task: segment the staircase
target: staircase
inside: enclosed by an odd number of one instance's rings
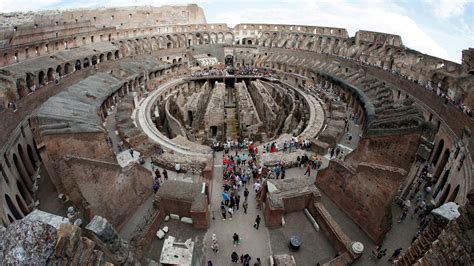
[[[225,137],[233,140],[238,139],[238,121],[236,116],[237,108],[235,107],[226,107],[225,110],[225,126],[226,124],[225,133]]]

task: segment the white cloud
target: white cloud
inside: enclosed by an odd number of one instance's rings
[[[442,0],[438,1],[429,1],[429,2],[432,6],[436,15],[437,16],[444,19],[450,17],[462,15],[466,6],[469,2],[466,0]]]

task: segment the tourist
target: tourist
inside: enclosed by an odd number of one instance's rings
[[[244,257],[244,261],[243,265],[245,266],[249,266],[250,264],[250,262],[251,258],[249,254],[245,254]]]
[[[156,192],[159,190],[160,186],[159,182],[157,182],[155,181],[153,185],[153,190],[156,195]]]
[[[255,228],[258,230],[259,228],[259,226],[261,219],[259,215],[258,214],[255,220],[254,227]]]
[[[224,203],[225,206],[226,204],[226,207],[229,203],[229,196],[227,191],[223,191],[222,194],[223,199]]]
[[[286,174],[286,170],[283,168],[282,167],[281,174],[281,179],[284,179]]]
[[[212,239],[211,248],[213,252],[218,253],[219,251],[219,247],[217,239],[215,234],[212,234]]]
[[[257,194],[260,190],[261,188],[261,185],[259,181],[256,181],[254,184],[254,189]]]
[[[161,182],[161,174],[158,168],[157,169],[156,168],[154,172],[155,174],[155,180]]]
[[[247,214],[248,203],[246,198],[243,203],[244,214]]]
[[[234,233],[233,236],[233,242],[235,248],[237,246],[235,245],[240,245],[240,239],[238,234]]]
[[[307,163],[306,170],[304,174],[305,176],[307,173],[308,177],[310,176],[311,168],[309,163]]]
[[[168,175],[166,169],[163,169],[163,173],[162,171],[164,179],[164,180],[168,180]]]
[[[232,220],[233,214],[233,208],[234,207],[230,206],[228,207],[229,219],[230,220]]]
[[[211,260],[208,261],[208,266],[213,266],[213,264]]]
[[[390,257],[388,261],[392,261],[396,259],[400,256],[402,250],[401,246],[400,248],[396,249],[393,253],[391,257]]]
[[[238,254],[234,251],[231,255],[232,264],[233,263],[237,263],[239,259],[239,258]]]
[[[260,258],[255,259],[257,260],[254,264],[254,266],[261,266],[262,264]]]
[[[226,208],[224,202],[221,202],[221,210],[222,220],[224,220],[225,222],[226,218]]]
[[[382,250],[377,254],[377,259],[381,259],[382,258],[386,255],[387,250],[386,248]]]
[[[380,252],[382,250],[382,246],[378,245],[377,245],[374,250],[373,250],[371,255],[373,255],[370,257],[377,258],[377,256]]]
[[[134,158],[134,151],[132,147],[131,149],[130,147],[129,152],[132,158]]]
[[[238,193],[237,196],[235,198],[235,203],[234,208],[235,206],[236,210],[239,210],[240,200],[240,196]]]
[[[175,164],[175,169],[178,174],[181,172],[181,165],[178,163]]]
[[[402,213],[397,222],[397,223],[401,223],[402,221],[406,219],[408,213],[408,209],[405,208]]]

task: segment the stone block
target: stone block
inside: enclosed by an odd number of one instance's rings
[[[175,214],[170,214],[170,218],[175,220],[179,220],[180,219],[179,215]]]
[[[161,229],[157,231],[156,235],[160,240],[164,238],[165,234],[165,232]]]
[[[166,233],[168,233],[169,229],[168,226],[166,226],[161,229]]]
[[[193,223],[192,218],[188,217],[182,217],[181,220],[181,222],[189,224],[192,224]]]
[[[170,220],[170,216],[168,215],[166,215],[164,221],[167,222]]]

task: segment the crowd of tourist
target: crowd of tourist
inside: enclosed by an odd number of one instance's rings
[[[462,112],[469,116],[472,119],[474,119],[474,110],[470,107],[462,104],[459,99],[455,99],[449,96],[437,85],[434,89],[430,82],[424,84],[416,79],[392,69],[385,67],[380,66],[379,64],[375,64],[371,63],[351,57],[343,56],[343,58],[374,67],[381,69],[406,80],[413,82],[425,88],[425,89],[434,93],[447,103],[451,104]]]
[[[272,77],[272,73],[266,70],[267,69],[256,68],[249,66],[245,66],[236,68],[228,66],[224,68],[213,68],[206,70],[196,71],[189,76],[194,77],[214,77],[237,76],[253,76]]]

